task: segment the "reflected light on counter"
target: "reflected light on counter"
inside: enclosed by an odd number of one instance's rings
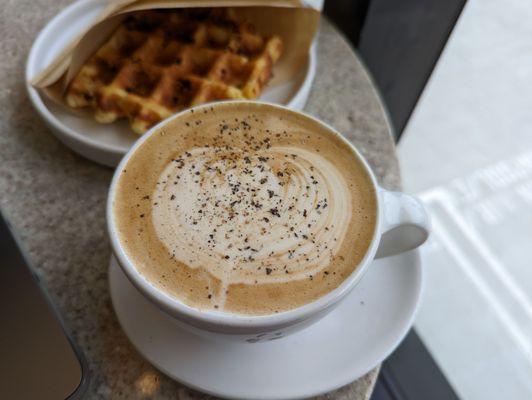
[[[158,389],[160,385],[159,377],[156,372],[152,371],[145,371],[136,379],[135,384],[136,390],[141,394],[145,396],[150,396],[154,394]]]

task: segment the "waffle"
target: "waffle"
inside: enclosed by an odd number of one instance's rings
[[[91,107],[95,118],[100,123],[110,123],[120,118],[127,118],[134,132],[141,134],[161,120],[183,109],[207,102],[225,99],[253,99],[258,97],[271,77],[273,64],[279,59],[282,51],[282,41],[278,36],[264,37],[254,32],[253,25],[236,21],[233,9],[220,8],[216,9],[192,9],[138,12],[126,17],[107,41],[82,67],[70,84],[66,92],[66,103],[73,108]]]

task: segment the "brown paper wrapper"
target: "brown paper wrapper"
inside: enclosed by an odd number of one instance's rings
[[[284,47],[282,56],[274,67],[274,77],[268,86],[273,86],[283,83],[295,76],[307,59],[310,46],[316,31],[319,19],[319,11],[303,5],[300,0],[271,0],[267,1],[245,0],[218,1],[194,0],[185,1],[173,0],[112,0],[91,26],[75,39],[42,71],[31,79],[30,83],[54,101],[67,107],[63,95],[68,85],[88,58],[99,48],[118,26],[126,14],[140,10],[197,7],[235,7],[239,19],[251,22],[262,35],[278,35],[283,39]]]

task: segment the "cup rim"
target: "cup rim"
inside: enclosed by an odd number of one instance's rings
[[[137,140],[122,159],[116,168],[109,189],[106,208],[107,228],[113,253],[117,259],[118,263],[128,278],[139,291],[153,302],[174,316],[178,314],[182,316],[187,320],[194,320],[203,324],[222,326],[235,329],[264,328],[272,326],[283,326],[295,321],[302,321],[332,306],[350,292],[363,276],[375,254],[380,241],[380,228],[382,209],[379,192],[380,188],[370,166],[354,145],[339,132],[328,124],[307,113],[301,112],[282,105],[263,101],[239,100],[226,100],[196,106],[179,112],[160,122],[151,128]],[[173,297],[156,287],[138,271],[123,249],[118,236],[113,214],[113,204],[117,183],[130,158],[145,141],[166,124],[193,110],[201,110],[205,108],[231,106],[229,105],[245,103],[282,110],[288,112],[297,114],[311,120],[331,132],[342,140],[351,150],[365,170],[371,181],[376,203],[376,211],[375,226],[369,247],[358,265],[351,273],[339,286],[322,296],[299,307],[275,314],[260,315],[256,316],[233,314],[209,310],[201,310],[188,305]]]

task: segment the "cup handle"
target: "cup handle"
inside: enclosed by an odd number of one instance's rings
[[[375,258],[380,258],[395,255],[416,248],[425,242],[429,235],[430,229],[430,220],[426,209],[418,199],[400,192],[390,191],[380,188],[379,193],[382,206],[381,230],[382,234],[380,243]]]

